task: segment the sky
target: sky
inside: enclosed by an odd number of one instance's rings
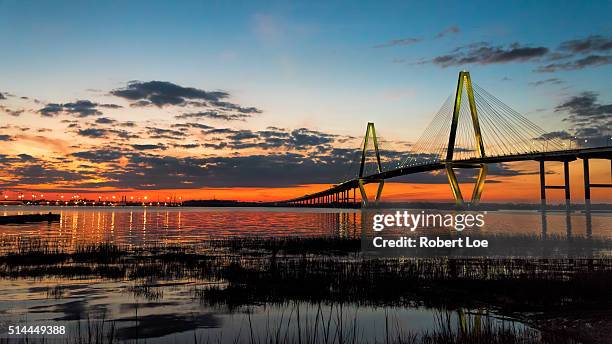
[[[609,77],[612,73],[612,5],[611,1],[574,2],[540,1],[486,2],[433,2],[263,1],[181,1],[0,1],[0,176],[0,189],[11,198],[17,193],[57,195],[64,194],[177,196],[201,199],[273,200],[319,190],[356,172],[354,162],[367,122],[374,122],[391,160],[408,151],[453,91],[459,70],[469,70],[473,81],[558,139],[611,143],[612,90]],[[494,201],[537,201],[537,164],[530,163],[494,165],[482,199]],[[384,196],[396,200],[424,199],[449,200],[451,195],[444,176],[437,173],[403,179],[388,185]],[[591,180],[609,181],[609,162],[594,162]],[[572,164],[573,197],[580,200],[580,166]],[[551,163],[550,180],[560,179],[560,167]],[[594,191],[594,199],[612,200],[610,192]]]

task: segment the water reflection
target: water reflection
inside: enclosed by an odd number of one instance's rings
[[[194,290],[205,287],[201,282],[189,281],[176,281],[172,283],[160,283],[154,288],[163,289],[163,297],[152,299],[144,295],[132,292],[133,286],[128,282],[108,282],[93,280],[72,280],[40,279],[36,287],[30,287],[30,281],[0,281],[0,310],[12,310],[0,313],[0,323],[20,322],[60,323],[66,326],[73,339],[79,335],[88,336],[98,331],[105,333],[112,331],[115,338],[122,341],[144,340],[148,343],[193,342],[195,337],[217,343],[250,342],[267,342],[265,338],[278,332],[287,340],[278,342],[298,342],[297,337],[301,335],[304,342],[382,342],[387,335],[397,336],[401,333],[435,331],[442,324],[454,329],[459,323],[468,323],[479,327],[489,323],[492,327],[515,326],[522,331],[530,328],[519,322],[507,319],[482,309],[460,309],[445,311],[423,307],[381,307],[350,304],[327,304],[290,301],[284,304],[252,305],[233,312],[194,301],[191,296]],[[313,335],[324,337],[326,333],[344,336],[347,340],[315,341]],[[113,329],[108,323],[103,328],[103,321],[113,321]]]
[[[35,238],[54,241],[62,249],[74,249],[78,244],[108,242],[133,246],[156,244],[183,244],[200,243],[207,240],[232,236],[251,237],[274,237],[283,236],[359,238],[366,223],[362,222],[360,210],[252,208],[135,208],[9,207],[3,207],[3,215],[45,212],[53,211],[61,214],[61,221],[54,223],[34,223],[22,225],[0,225],[0,238],[6,240],[22,238]],[[612,238],[612,213],[593,213],[588,210],[584,212],[570,211],[547,211],[538,213],[534,211],[493,211],[486,214],[486,224],[482,229],[482,233],[523,234],[541,235],[544,239],[550,235],[563,236],[570,240],[576,236]]]
[[[563,211],[565,220],[565,225],[566,237],[568,241],[571,241],[573,234],[573,229],[572,220],[580,220],[584,217],[584,236],[587,238],[593,238],[593,226],[592,211],[588,207],[582,212],[572,212],[571,210],[567,210]],[[539,213],[541,213],[541,234],[542,238],[547,238],[548,230],[548,219],[550,211],[543,210]],[[551,212],[555,216],[559,216],[560,212]],[[604,232],[603,237],[607,237]]]

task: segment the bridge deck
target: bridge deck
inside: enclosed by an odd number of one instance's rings
[[[540,152],[535,152],[522,154],[488,157],[476,158],[461,160],[455,160],[451,162],[453,166],[462,167],[479,164],[488,164],[506,162],[529,161],[572,161],[578,159],[592,159],[597,158],[608,159],[612,159],[612,147],[598,147],[594,148],[588,148],[558,151]],[[401,167],[368,176],[361,178],[364,184],[376,182],[401,176],[443,169],[446,167],[447,162],[443,161],[429,164]],[[317,193],[309,194],[296,198],[273,203],[286,203],[297,202],[331,195],[359,187],[359,178],[354,178]]]

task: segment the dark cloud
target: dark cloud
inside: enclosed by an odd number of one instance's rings
[[[206,111],[197,111],[185,113],[175,117],[179,119],[194,118],[218,119],[227,121],[244,120],[255,114],[262,113],[260,109],[253,107],[244,107],[240,105],[229,102],[226,99],[231,95],[224,91],[207,91],[191,87],[185,87],[166,81],[152,81],[146,82],[132,81],[124,88],[112,90],[110,94],[130,100],[132,106],[156,106],[160,107],[169,106],[177,106],[195,108],[199,110],[204,109]]]
[[[335,161],[329,158],[315,159],[298,154],[285,153],[283,154],[204,158],[185,158],[139,154],[132,155],[126,168],[101,173],[100,176],[109,181],[92,184],[81,184],[80,187],[102,186],[125,187],[134,187],[140,189],[149,189],[187,187],[191,188],[212,187],[244,187],[248,186],[267,187],[276,187],[291,186],[312,183],[327,183],[333,176],[342,175],[346,171],[347,161]]]
[[[573,138],[572,133],[571,135],[568,131],[562,130],[564,131],[556,131],[543,134],[539,137],[536,139],[544,141],[557,139],[562,140],[569,140]]]
[[[290,135],[290,141],[293,147],[297,149],[303,149],[309,147],[332,143],[337,135],[328,134],[318,131],[310,130],[306,128],[301,128],[292,131]]]
[[[600,35],[592,35],[585,38],[566,41],[560,44],[559,49],[576,53],[580,53],[585,54],[595,52],[604,52],[612,50],[612,38],[604,37]]]
[[[0,180],[0,187],[16,187],[26,185],[65,183],[70,183],[75,185],[92,176],[85,173],[77,172],[58,166],[58,160],[45,161],[26,154],[20,154],[16,156],[0,155],[0,163],[6,164],[3,167],[3,171],[12,177],[10,179]]]
[[[585,92],[571,97],[563,102],[554,109],[557,112],[567,113],[569,115],[563,120],[570,123],[572,128],[571,132],[572,136],[576,137],[577,144],[584,146],[606,146],[611,144],[610,139],[612,136],[612,104],[601,104],[598,100],[598,95],[593,92]]]
[[[186,105],[188,100],[220,101],[222,99],[226,98],[230,95],[223,91],[207,91],[190,87],[183,87],[173,83],[165,81],[151,81],[147,82],[135,81],[131,81],[125,88],[112,90],[110,94],[127,99],[134,102],[133,104],[138,106],[153,105],[160,107],[168,105]]]
[[[576,96],[573,96],[556,107],[556,111],[565,111],[578,118],[588,118],[605,119],[610,115],[612,115],[612,104],[602,104],[598,103],[598,95],[593,92],[584,92]]]
[[[199,118],[216,119],[227,121],[233,121],[238,120],[243,121],[251,116],[250,114],[240,113],[222,113],[215,111],[204,111],[200,112],[190,113],[186,113],[178,115],[174,117],[178,119]]]
[[[98,106],[103,108],[116,109],[122,108],[122,106],[115,104],[99,104]]]
[[[206,142],[203,147],[221,149],[221,148],[238,149],[258,148],[265,149],[272,149],[283,148],[287,150],[307,151],[312,150],[326,151],[332,149],[331,144],[337,140],[339,141],[347,138],[336,135],[308,129],[301,128],[290,131],[283,129],[270,127],[265,130],[260,131],[242,130],[237,130],[226,128],[215,128],[202,131],[203,133],[211,135],[219,135],[223,136],[223,144]]]
[[[193,143],[191,144],[172,144],[171,146],[175,148],[190,149],[196,148],[200,147],[200,144],[197,144]]]
[[[548,53],[549,49],[545,47],[533,47],[523,46],[518,43],[514,43],[507,47],[499,46],[493,46],[486,42],[482,42],[460,47],[448,54],[439,56],[422,63],[432,63],[442,67],[457,66],[468,64],[495,64],[513,62],[524,62],[538,59],[544,56]]]
[[[191,122],[187,123],[178,123],[171,125],[171,127],[176,128],[189,129],[187,128],[207,129],[213,129],[213,127],[203,124]]]
[[[548,84],[553,85],[558,85],[563,83],[565,82],[557,78],[548,78],[550,79],[539,80],[534,82],[530,82],[529,85],[534,86],[539,86]]]
[[[80,159],[87,160],[91,162],[98,163],[112,162],[117,160],[124,155],[120,150],[112,149],[98,149],[100,150],[83,151],[70,154],[72,156]]]
[[[134,144],[130,146],[138,151],[151,150],[166,150],[167,148],[165,145],[161,144]]]
[[[226,128],[213,128],[211,129],[203,131],[209,134],[232,134],[236,132],[237,131],[232,129]]]
[[[227,136],[228,139],[235,141],[241,141],[260,138],[258,137],[260,136],[256,134],[249,130],[239,130]]]
[[[71,182],[69,183],[81,182],[90,177],[92,177],[81,172],[73,172],[68,170],[55,168],[52,164],[34,163],[16,167],[8,171],[8,172],[15,177],[6,182],[0,182],[0,185],[5,186],[33,185],[42,184],[50,184]]]
[[[210,106],[216,107],[222,110],[231,111],[237,111],[238,113],[245,114],[255,114],[263,112],[261,110],[254,107],[243,107],[229,102],[221,101],[211,101],[207,104]]]
[[[52,117],[62,113],[63,109],[62,105],[54,103],[49,103],[44,107],[37,111],[40,115],[47,117]]]
[[[585,57],[572,61],[557,63],[553,63],[539,67],[534,71],[546,73],[549,72],[554,72],[559,70],[563,70],[567,71],[572,70],[579,70],[588,67],[606,65],[612,63],[612,56],[589,55]]]
[[[460,32],[460,31],[459,27],[455,26],[452,26],[438,33],[435,37],[436,39],[441,38],[447,35],[452,34],[456,34]]]
[[[421,41],[421,39],[419,38],[407,37],[409,38],[394,39],[387,42],[383,43],[373,46],[375,48],[381,48],[399,46],[404,46],[413,44],[417,43]]]
[[[13,137],[9,135],[4,134],[0,134],[0,141],[13,141]]]
[[[216,157],[197,158],[193,157],[177,157],[152,155],[146,152],[132,152],[127,155],[128,161],[126,165],[98,173],[104,182],[78,184],[78,187],[100,187],[105,186],[121,188],[155,189],[166,188],[238,187],[281,187],[320,183],[327,183],[338,178],[338,176],[354,177],[358,171],[358,165],[353,164],[361,152],[357,149],[349,149],[337,148],[331,152],[323,154],[278,153],[263,155]],[[442,173],[426,173],[413,176],[393,179],[398,182],[427,183],[447,183],[447,177]],[[79,152],[79,157],[96,162],[114,163],[122,154],[112,151],[105,153],[95,152]],[[509,164],[496,164],[489,167],[489,176],[512,176],[532,173],[512,169]],[[381,152],[383,160],[393,160],[404,153],[388,150]],[[474,180],[474,175],[466,172],[457,171],[461,181],[469,182]],[[107,161],[101,161],[104,156],[108,157]]]
[[[147,127],[148,135],[149,133],[149,138],[158,139],[166,139],[177,140],[182,139],[188,135],[184,132],[179,130],[168,129],[153,127]]]
[[[494,45],[487,42],[474,43],[459,47],[447,54],[428,59],[421,60],[418,64],[431,63],[444,68],[452,66],[459,66],[469,64],[479,64],[484,65],[517,62],[546,61],[550,63],[536,67],[535,72],[548,72],[576,70],[597,66],[612,64],[612,56],[605,54],[612,50],[612,39],[597,35],[592,35],[585,38],[566,41],[561,43],[556,51],[552,51],[548,48],[543,46],[532,47],[518,43],[513,43],[508,46]],[[450,29],[439,34],[443,36],[446,33],[451,33]],[[406,60],[398,59],[397,61],[401,63]]]
[[[1,91],[0,93],[0,100],[2,100],[6,99],[6,97]]]
[[[96,119],[95,123],[100,124],[113,124],[117,122],[116,120],[106,117],[101,117]]]
[[[81,136],[93,138],[102,138],[107,137],[107,136],[110,132],[110,131],[106,129],[94,128],[88,128],[86,129],[81,129],[77,131],[77,134]]]
[[[22,109],[17,110],[13,110],[5,106],[0,105],[0,110],[4,111],[7,114],[14,117],[18,117],[26,111]]]
[[[63,104],[55,103],[49,103],[39,110],[38,113],[45,117],[53,117],[62,114],[70,114],[79,117],[85,117],[102,115],[102,112],[97,108],[119,108],[119,105],[111,104],[100,104],[87,100],[79,100]]]

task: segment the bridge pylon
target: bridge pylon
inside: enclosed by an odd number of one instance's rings
[[[362,150],[361,162],[360,166],[358,182],[363,206],[368,206],[370,202],[364,187],[366,183],[376,182],[378,183],[378,187],[376,195],[374,199],[375,204],[378,204],[382,196],[382,192],[384,184],[384,180],[364,180],[363,176],[365,171],[365,163],[369,140],[371,135],[376,158],[376,165],[378,174],[382,172],[382,167],[378,143],[374,123],[372,122],[368,122],[364,140],[364,144]]]
[[[474,137],[479,157],[482,158],[486,157],[484,143],[482,137],[476,104],[470,74],[466,71],[461,71],[459,74],[455,97],[451,127],[448,144],[445,165],[449,182],[456,204],[460,206],[464,206],[465,202],[461,192],[458,180],[453,168],[479,168],[477,180],[471,198],[470,205],[477,205],[482,194],[487,173],[487,168],[486,164],[471,164],[467,165],[453,162],[453,157],[455,148],[455,144],[461,109],[461,104],[464,86],[466,92],[474,133]]]

